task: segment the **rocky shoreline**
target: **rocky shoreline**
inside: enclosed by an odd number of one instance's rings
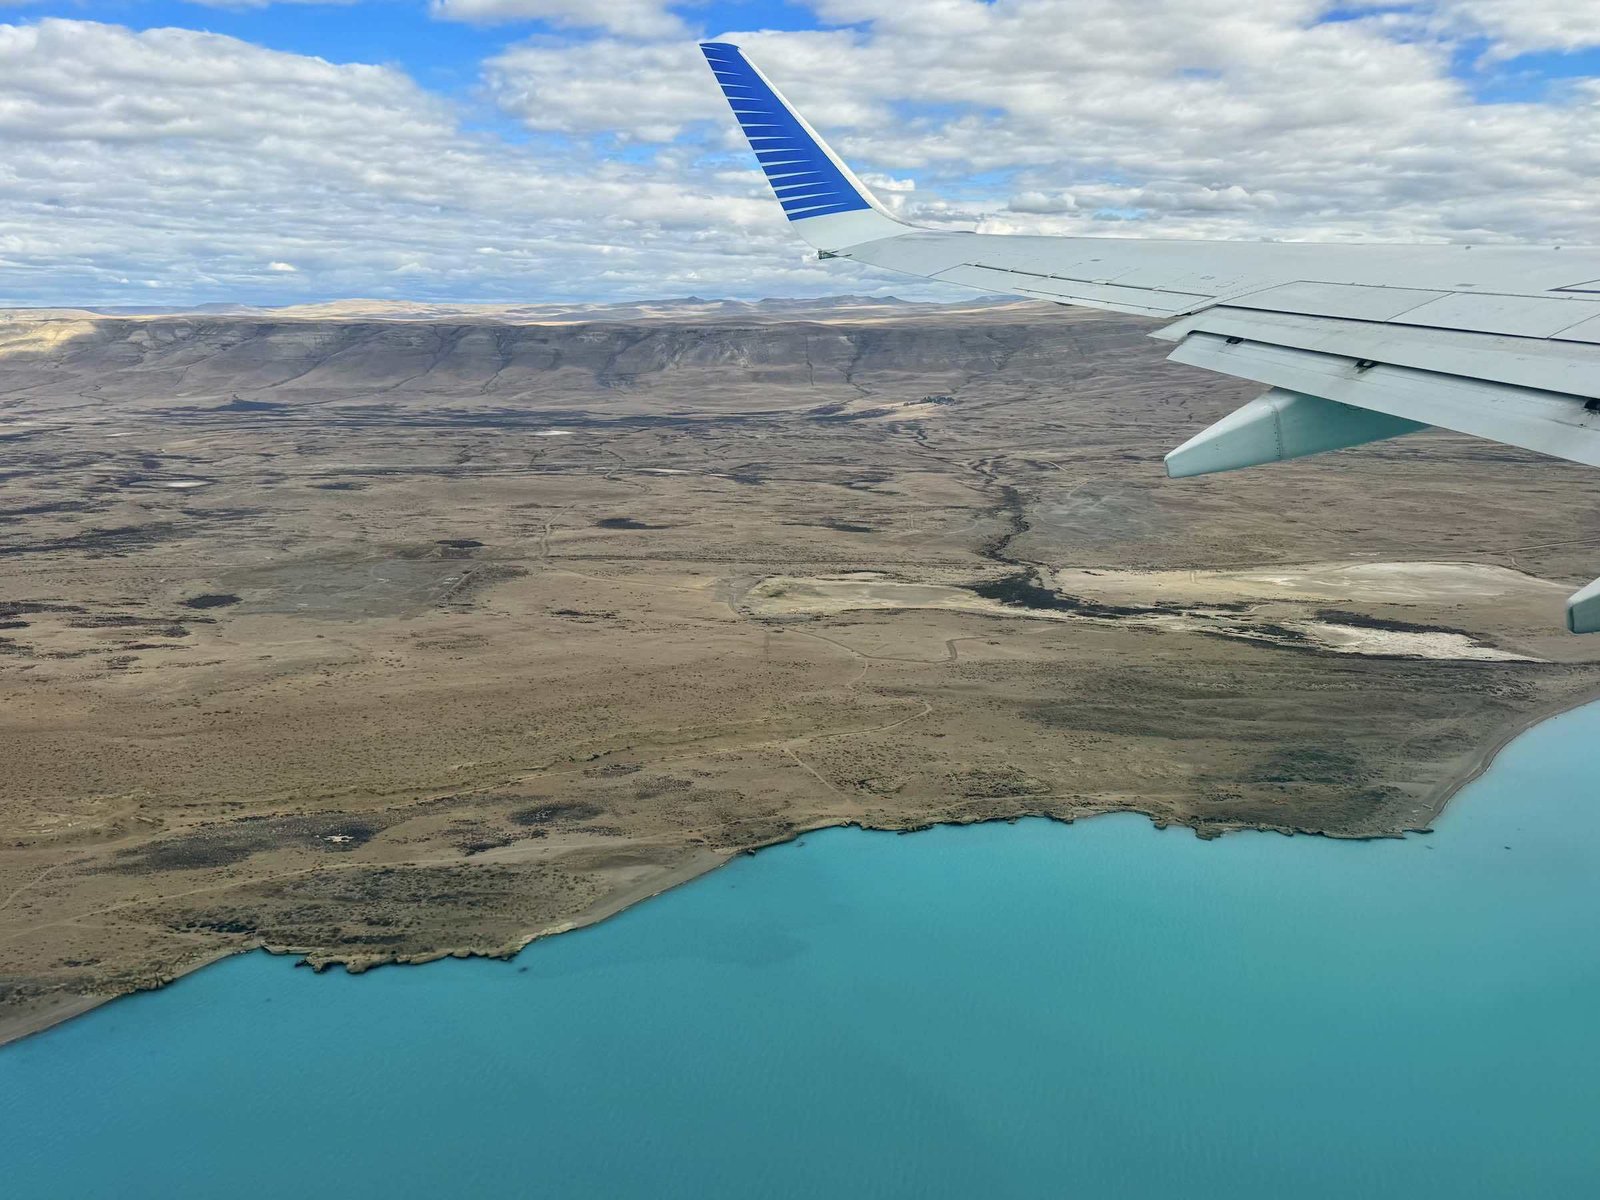
[[[383,966],[419,966],[453,957],[510,960],[537,940],[589,927],[714,871],[736,854],[705,852],[690,863],[606,898],[586,913],[552,928],[537,930],[500,948],[458,947],[410,957],[341,954],[337,949],[307,949],[266,944],[240,946],[211,954],[197,961],[180,964],[168,978],[123,993],[74,995],[43,999],[16,1012],[0,1008],[0,1047],[54,1027],[112,1001],[142,991],[157,990],[227,957],[256,950],[291,957],[319,972],[339,966],[355,975]],[[1289,836],[1330,836],[1348,840],[1387,840],[1430,831],[1455,795],[1487,772],[1500,753],[1513,741],[1541,722],[1600,699],[1600,687],[1591,695],[1519,722],[1496,737],[1458,779],[1441,788],[1427,822],[1414,828],[1343,834],[1332,834],[1278,825],[1185,826],[1203,840],[1240,832],[1273,832]],[[821,824],[739,852],[750,855],[827,828],[849,827],[908,834],[924,831],[946,822],[900,827],[881,827],[841,821]],[[982,819],[964,824],[1042,817],[1068,823],[1125,810],[1103,809],[1064,818],[1045,812]],[[1156,828],[1169,828],[1169,823],[1152,816]]]

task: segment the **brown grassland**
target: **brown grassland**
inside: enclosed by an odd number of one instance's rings
[[[1517,728],[1600,692],[1600,644],[1561,633],[1561,598],[1600,569],[1600,475],[1486,443],[1433,433],[1257,471],[1177,483],[1164,478],[1159,456],[1257,389],[1164,363],[1142,322],[1021,304],[695,311],[547,324],[468,319],[27,316],[0,325],[0,1040],[250,946],[358,967],[459,953],[508,954],[537,936],[587,922],[751,849],[840,822],[880,828],[1130,809],[1210,835],[1244,827],[1367,838],[1427,827],[1449,795]]]

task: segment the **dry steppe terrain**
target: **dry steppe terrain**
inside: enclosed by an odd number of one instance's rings
[[[1453,789],[1517,728],[1600,691],[1600,644],[1561,632],[1563,596],[1600,570],[1600,474],[1441,432],[1210,480],[1167,481],[1159,456],[1257,389],[1166,363],[1142,322],[1025,304],[847,305],[745,309],[691,304],[540,320],[478,312],[425,321],[340,313],[107,317],[89,313],[19,313],[0,327],[0,1035],[13,1036],[105,997],[155,985],[219,955],[258,945],[357,967],[464,952],[506,954],[538,935],[587,922],[742,852],[833,823],[907,830],[938,822],[1133,810],[1210,835],[1246,826],[1362,837],[1427,827]]]

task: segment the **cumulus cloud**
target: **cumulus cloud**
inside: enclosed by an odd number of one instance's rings
[[[1048,0],[813,0],[814,10],[836,30],[732,34],[847,158],[865,170],[915,175],[919,186],[892,199],[906,214],[937,222],[977,215],[988,229],[1091,232],[1133,220],[1162,234],[1250,237],[1600,241],[1600,209],[1588,197],[1600,163],[1600,90],[1592,81],[1572,88],[1559,103],[1479,104],[1456,68],[1461,46],[1453,23],[1492,17],[1500,0],[1444,0],[1432,9],[1413,9],[1402,27],[1392,7],[1365,14],[1319,0]],[[714,119],[711,144],[734,145],[727,117],[711,118],[716,92],[689,82],[683,48],[610,42],[569,50],[533,43],[494,59],[486,79],[503,106],[536,128],[615,133],[625,139],[684,138]],[[601,112],[583,92],[594,56],[604,58],[629,95]]]
[[[619,35],[645,38],[685,36],[686,30],[682,21],[671,12],[669,0],[430,0],[430,11],[438,18],[487,25],[517,21],[538,20],[569,27],[603,29]]]
[[[52,20],[0,29],[0,299],[38,303],[110,303],[137,287],[177,301],[374,294],[446,299],[618,299],[679,294],[783,295],[871,289],[938,295],[936,287],[807,259],[789,232],[696,49],[667,3],[586,4],[557,0],[437,0],[441,16],[606,24],[609,34],[540,33],[484,62],[482,100],[445,100],[394,67],[334,63],[189,30],[132,31],[108,24]],[[1590,36],[1543,0],[1518,0],[1522,42],[1491,32],[1500,0],[1332,9],[1320,0],[829,0],[811,0],[824,29],[732,33],[893,209],[934,226],[1089,234],[1403,240],[1521,240],[1600,243],[1592,181],[1600,172],[1600,80],[1573,80],[1548,102],[1479,103],[1460,71],[1464,46],[1498,57]],[[484,132],[472,103],[492,104],[527,128],[515,143]]]
[[[637,44],[607,38],[572,44],[546,38],[522,44],[493,57],[484,64],[484,80],[500,107],[536,131],[588,134],[609,133],[632,141],[667,142],[679,136],[686,124],[696,121],[725,121],[727,106],[695,42],[683,40]]]
[[[774,210],[739,174],[727,181],[692,169],[688,154],[669,163],[631,164],[571,147],[514,146],[464,129],[461,112],[392,67],[336,64],[189,30],[134,31],[98,23],[50,20],[0,28],[0,298],[13,303],[112,303],[129,287],[160,290],[173,300],[273,298],[291,280],[297,295],[395,295],[462,299],[624,298],[705,292],[749,295],[828,291],[841,277],[802,260]]]
[[[1491,41],[1489,55],[1498,59],[1539,51],[1569,52],[1600,46],[1600,7],[1587,0],[1442,0],[1428,15],[1437,29],[1485,37]]]

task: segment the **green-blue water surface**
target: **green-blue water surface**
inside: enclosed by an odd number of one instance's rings
[[[1427,835],[1371,844],[1248,833],[1209,843],[1123,815],[1066,826],[1040,820],[898,835],[835,829],[744,859],[600,926],[535,944],[509,964],[473,960],[321,977],[264,954],[244,955],[0,1050],[0,1192],[9,1197],[102,1196],[1001,1197],[1596,1197],[1600,1187],[1600,705],[1550,721],[1515,742]]]

